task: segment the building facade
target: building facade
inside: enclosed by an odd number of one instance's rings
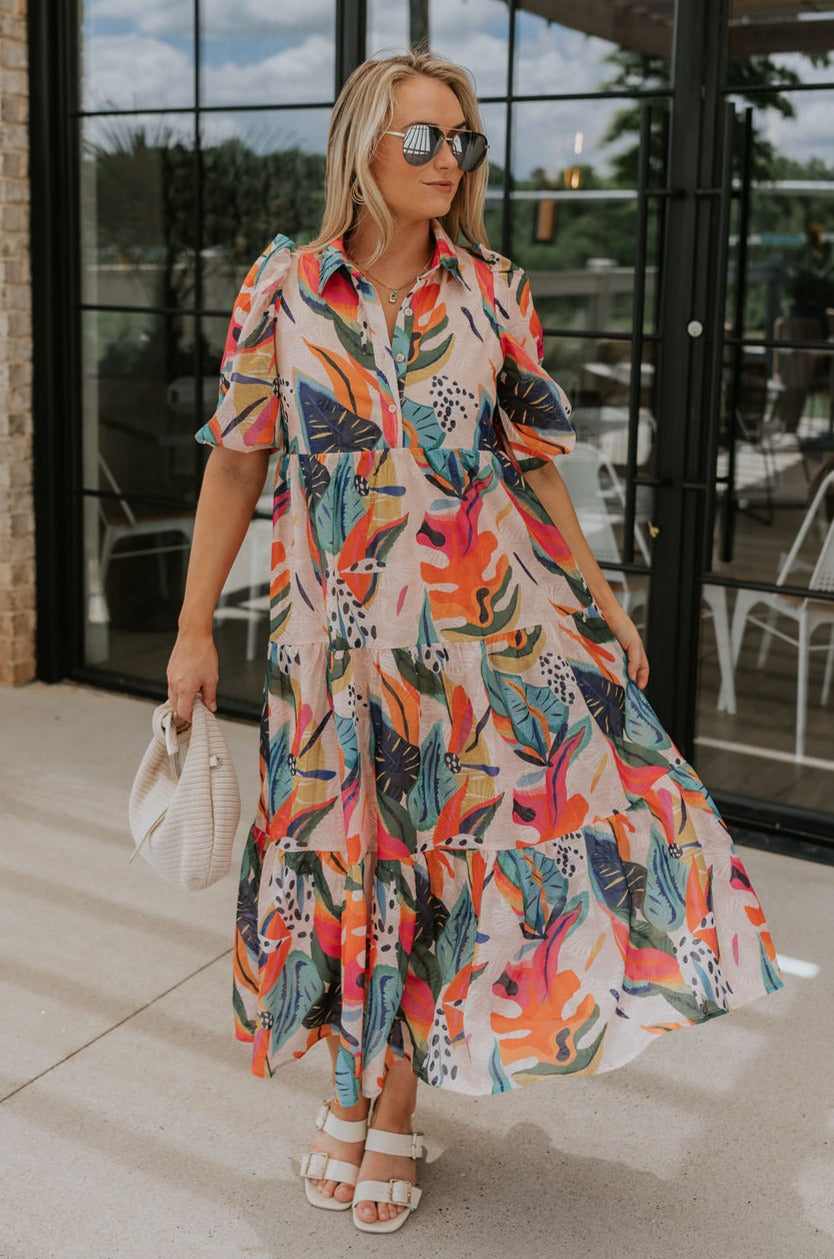
[[[585,531],[646,636],[653,669],[651,700],[732,821],[827,842],[834,831],[834,532],[834,224],[834,145],[828,120],[834,97],[834,10],[808,0],[608,0],[581,6],[561,0],[315,0],[303,6],[248,0],[226,7],[209,0],[77,0],[54,10],[41,0],[2,0],[0,371],[9,401],[0,421],[0,529],[7,544],[0,562],[0,672],[7,682],[67,677],[159,696],[173,636],[204,456],[192,436],[211,410],[228,313],[243,273],[276,232],[310,240],[321,216],[326,125],[339,86],[364,55],[422,43],[472,69],[491,146],[487,225],[491,244],[527,268],[545,329],[547,367],[571,395],[582,456],[564,465]],[[258,710],[266,618],[270,503],[267,491],[224,591],[216,622],[225,711],[254,718]],[[37,328],[37,369],[30,386],[32,327]]]
[[[25,0],[0,0],[0,241],[0,390],[4,402],[0,411],[0,684],[17,684],[35,677],[35,524],[32,493],[33,437],[31,386],[32,358],[31,296],[29,256],[29,225],[28,44]]]

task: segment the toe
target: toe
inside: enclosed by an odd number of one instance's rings
[[[353,1186],[345,1182],[341,1182],[337,1186],[334,1193],[334,1197],[339,1201],[344,1202],[350,1202],[353,1196]]]
[[[365,1222],[373,1222],[378,1218],[384,1218],[379,1215],[375,1206],[372,1202],[367,1201],[358,1205],[357,1211],[361,1219]]]

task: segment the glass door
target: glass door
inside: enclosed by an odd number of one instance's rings
[[[829,123],[834,100],[834,12],[801,21],[798,4],[783,3],[778,25],[751,27],[747,3],[733,5],[724,98],[734,104],[732,211],[729,221],[727,299],[720,370],[720,410],[714,469],[715,508],[699,658],[696,755],[705,778],[734,813],[766,821],[777,817],[791,829],[830,837],[834,794],[834,337],[834,137]]]

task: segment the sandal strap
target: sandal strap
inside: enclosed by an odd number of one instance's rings
[[[421,1133],[404,1134],[398,1133],[392,1133],[381,1129],[369,1128],[365,1142],[365,1150],[395,1156],[411,1158],[416,1160],[424,1156],[425,1150]]]
[[[340,1119],[331,1113],[331,1100],[326,1098],[316,1119],[316,1127],[336,1139],[345,1142],[357,1142],[364,1141],[367,1130],[367,1119],[355,1121],[348,1121]]]
[[[370,1201],[406,1207],[410,1209],[416,1209],[422,1195],[422,1190],[408,1181],[397,1179],[392,1179],[388,1181],[364,1180],[357,1184],[354,1191],[353,1200],[355,1204],[364,1201]]]
[[[355,1185],[359,1170],[358,1166],[333,1158],[322,1151],[307,1153],[301,1160],[301,1177],[307,1179],[313,1179],[332,1180]]]

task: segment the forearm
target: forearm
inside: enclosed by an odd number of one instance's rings
[[[583,533],[564,481],[553,463],[549,463],[541,468],[526,472],[524,476],[566,542],[596,603],[606,620],[621,610],[615,595],[592,553]]]
[[[214,611],[229,572],[247,531],[255,505],[263,489],[269,457],[267,451],[246,454],[215,448],[211,454],[206,467],[197,508],[184,597],[179,619],[180,630],[186,632],[210,633]]]

